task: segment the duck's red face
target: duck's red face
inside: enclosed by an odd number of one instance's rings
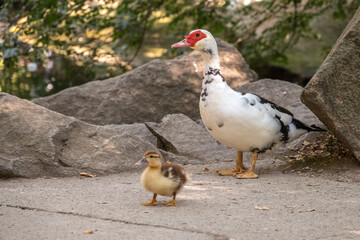
[[[194,47],[196,43],[202,39],[207,37],[205,33],[204,33],[200,30],[198,30],[193,32],[187,36],[185,36],[185,39],[180,42],[176,43],[172,45],[172,48],[177,47]]]

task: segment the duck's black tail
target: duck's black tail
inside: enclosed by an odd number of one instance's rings
[[[308,126],[303,123],[299,120],[295,118],[294,117],[292,122],[296,127],[298,129],[304,129],[308,131],[308,132],[313,131],[328,131],[326,130],[321,128],[315,125]]]

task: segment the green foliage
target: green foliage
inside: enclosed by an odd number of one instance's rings
[[[334,18],[345,18],[346,14],[350,17],[360,5],[360,0],[351,1],[347,4],[345,0],[314,0],[310,1],[292,0],[265,0],[244,7],[236,11],[236,15],[241,16],[239,25],[234,25],[234,27],[239,27],[240,31],[238,42],[240,48],[246,57],[250,65],[266,65],[271,62],[287,64],[287,59],[285,55],[285,51],[297,43],[302,38],[311,38],[320,40],[319,35],[311,28],[311,22],[314,18],[324,14],[328,11],[333,12]],[[242,23],[248,18],[255,19],[248,25]],[[256,32],[261,30],[261,33]]]
[[[285,51],[290,48],[302,38],[318,38],[318,34],[311,27],[311,20],[328,11],[332,11],[334,19],[344,18],[352,14],[360,5],[359,0],[313,0],[309,1],[293,0],[264,0],[245,6],[235,1],[226,0],[175,0],[171,1],[159,0],[62,0],[5,0],[0,9],[0,22],[4,24],[2,28],[0,48],[2,58],[0,64],[0,90],[25,98],[52,94],[65,88],[96,79],[104,79],[127,71],[143,45],[146,34],[150,32],[162,32],[168,38],[178,40],[192,29],[204,28],[209,30],[215,35],[237,45],[251,66],[267,64],[273,62],[286,63]],[[37,63],[38,69],[34,71],[28,68],[28,63]],[[50,68],[51,61],[56,61],[56,67]],[[170,19],[165,24],[160,21],[166,18]],[[171,55],[175,52],[167,52]]]

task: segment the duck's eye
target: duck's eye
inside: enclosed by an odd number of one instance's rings
[[[150,157],[151,158],[153,158],[152,154]]]
[[[200,36],[200,33],[196,33],[195,36],[198,37]]]

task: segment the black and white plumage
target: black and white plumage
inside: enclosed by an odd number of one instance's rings
[[[173,196],[173,200],[165,205],[169,206],[173,206],[177,204],[175,200],[177,194],[181,191],[188,180],[187,172],[180,166],[176,164],[167,162],[163,164],[162,161],[161,154],[155,151],[151,150],[152,151],[147,151],[142,159],[138,161],[135,165],[146,165],[147,167],[144,171],[141,178],[141,182],[145,190],[154,193],[153,199],[150,202],[142,204],[147,206],[156,204],[156,198],[158,194],[164,196]]]
[[[294,115],[286,109],[261,97],[251,93],[243,93],[235,91],[229,87],[221,73],[219,56],[216,42],[211,33],[205,30],[194,30],[182,41],[173,45],[172,47],[190,47],[201,52],[204,60],[204,76],[199,106],[202,120],[211,135],[221,143],[238,151],[237,165],[235,169],[224,171],[219,171],[219,175],[225,175],[234,174],[240,178],[255,178],[258,176],[253,173],[258,152],[262,152],[284,142],[291,141],[308,131],[322,131],[320,128],[307,126],[300,121],[294,118]],[[242,152],[253,152],[252,160],[252,165],[248,173],[241,173],[242,169],[246,169],[242,162]]]

